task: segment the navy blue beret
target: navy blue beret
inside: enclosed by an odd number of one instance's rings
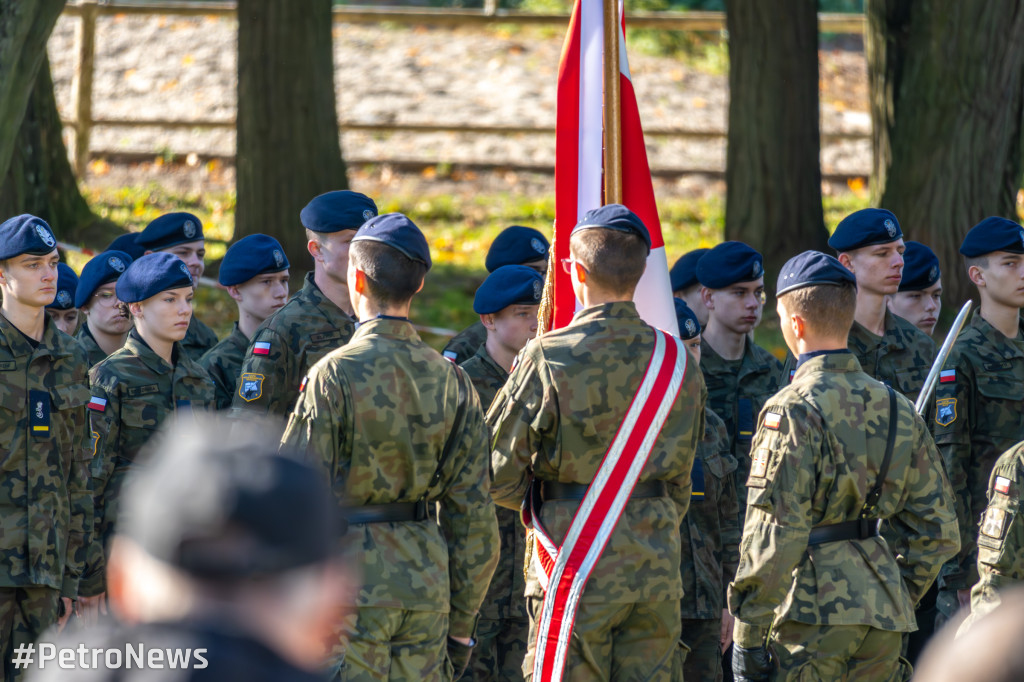
[[[648,229],[637,215],[621,204],[608,204],[587,212],[572,230],[570,236],[581,230],[596,228],[604,228],[638,235],[646,245],[649,253],[651,246],[651,238]]]
[[[232,286],[244,283],[260,274],[280,272],[289,268],[289,262],[280,243],[272,237],[262,234],[251,234],[234,243],[227,251],[221,263],[218,275],[218,282],[224,286]]]
[[[40,255],[49,254],[57,248],[57,240],[48,224],[40,218],[27,214],[23,214],[4,221],[0,226],[0,260],[6,260],[23,254]]]
[[[145,229],[136,235],[136,242],[143,250],[154,251],[164,250],[181,244],[195,241],[204,240],[203,228],[200,220],[191,213],[183,212],[173,212],[161,216],[149,223]]]
[[[365,222],[357,231],[352,241],[376,241],[387,245],[399,251],[412,260],[423,263],[429,271],[432,263],[428,244],[421,230],[407,217],[400,213],[391,213],[380,216],[373,217]]]
[[[98,288],[103,285],[117,280],[126,269],[134,260],[128,253],[117,250],[108,250],[94,257],[83,267],[75,297],[75,306],[80,308],[87,303]]]
[[[46,308],[61,310],[69,310],[76,307],[76,292],[79,282],[79,278],[72,268],[66,264],[61,262],[58,265],[57,291],[53,302],[46,306]]]
[[[111,242],[105,250],[108,251],[119,251],[128,255],[132,261],[144,255],[146,249],[138,244],[138,234],[129,232],[118,237]]]
[[[903,255],[904,267],[898,291],[921,291],[935,284],[941,276],[940,267],[938,258],[932,250],[924,244],[914,241],[905,241],[906,248]]]
[[[778,278],[776,295],[780,296],[785,293],[805,287],[820,285],[842,285],[848,283],[856,286],[856,277],[835,258],[817,251],[808,250],[790,259],[783,265]]]
[[[165,252],[146,254],[132,262],[118,280],[115,289],[117,297],[121,302],[128,303],[143,301],[164,291],[192,286],[192,277],[185,263],[173,254]]]
[[[487,270],[492,273],[502,266],[509,265],[518,265],[548,258],[549,242],[542,233],[535,229],[521,226],[510,226],[504,230],[495,238],[488,251],[485,263]]]
[[[842,220],[828,241],[830,247],[841,253],[868,246],[890,243],[903,237],[897,218],[893,213],[885,209],[873,208],[868,208],[854,212]]]
[[[670,270],[670,279],[672,291],[678,291],[686,289],[699,283],[697,276],[697,264],[701,257],[711,249],[705,248],[699,248],[686,253],[677,260]]]
[[[997,251],[1001,251],[1019,254],[1024,252],[1024,229],[1017,223],[1001,217],[989,217],[976,224],[966,235],[959,250],[962,255],[970,258],[982,256]]]
[[[688,306],[686,302],[679,298],[673,298],[679,330],[680,338],[684,340],[692,339],[701,334],[701,326],[695,312]]]
[[[744,242],[728,241],[717,245],[701,257],[697,264],[697,276],[700,283],[710,289],[722,289],[737,283],[753,281],[764,276],[762,255]]]
[[[544,277],[535,269],[520,265],[506,265],[498,268],[490,274],[477,290],[474,298],[473,309],[477,314],[487,314],[496,313],[511,305],[517,304],[532,305],[539,305],[542,297],[544,285]]]
[[[312,231],[322,233],[332,233],[348,229],[357,230],[370,219],[378,215],[378,209],[373,200],[363,194],[347,190],[342,190],[325,193],[314,198],[300,211],[300,220],[303,226]]]

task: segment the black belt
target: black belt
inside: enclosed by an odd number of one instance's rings
[[[545,501],[558,500],[582,500],[590,486],[587,484],[563,483],[551,481],[540,481],[541,499]],[[630,496],[632,498],[654,498],[667,496],[667,487],[665,481],[655,480],[636,484]]]
[[[390,522],[416,522],[428,520],[427,503],[424,499],[414,502],[392,503],[361,506],[348,508],[346,512],[346,519],[349,525]]]
[[[879,536],[880,519],[875,518],[861,518],[855,520],[811,528],[808,542],[809,546],[841,541],[856,540],[862,540]]]

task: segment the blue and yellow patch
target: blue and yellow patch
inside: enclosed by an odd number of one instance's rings
[[[941,426],[948,426],[954,422],[957,416],[956,409],[957,398],[941,398],[936,401],[936,411],[935,422]]]
[[[259,399],[262,395],[262,386],[265,376],[261,374],[251,373],[243,373],[240,378],[239,388],[238,392],[240,397],[247,402],[250,402]]]

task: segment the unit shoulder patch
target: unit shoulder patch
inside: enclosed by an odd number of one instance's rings
[[[956,409],[957,398],[941,398],[936,400],[936,411],[935,422],[941,426],[948,426],[954,422],[957,416]]]
[[[1006,525],[1007,513],[1005,510],[994,507],[988,507],[983,518],[981,526],[981,534],[990,538],[997,540],[1002,540]]]
[[[241,398],[247,402],[251,402],[258,399],[262,396],[262,386],[265,379],[265,375],[253,373],[243,373],[240,378],[238,393]]]

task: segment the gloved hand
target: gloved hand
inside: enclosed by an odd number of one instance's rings
[[[454,669],[453,680],[457,680],[461,677],[468,665],[475,644],[475,640],[468,646],[448,636],[446,649],[448,657]]]
[[[775,662],[770,652],[764,646],[753,648],[745,648],[733,643],[732,666],[735,682],[770,682]]]

